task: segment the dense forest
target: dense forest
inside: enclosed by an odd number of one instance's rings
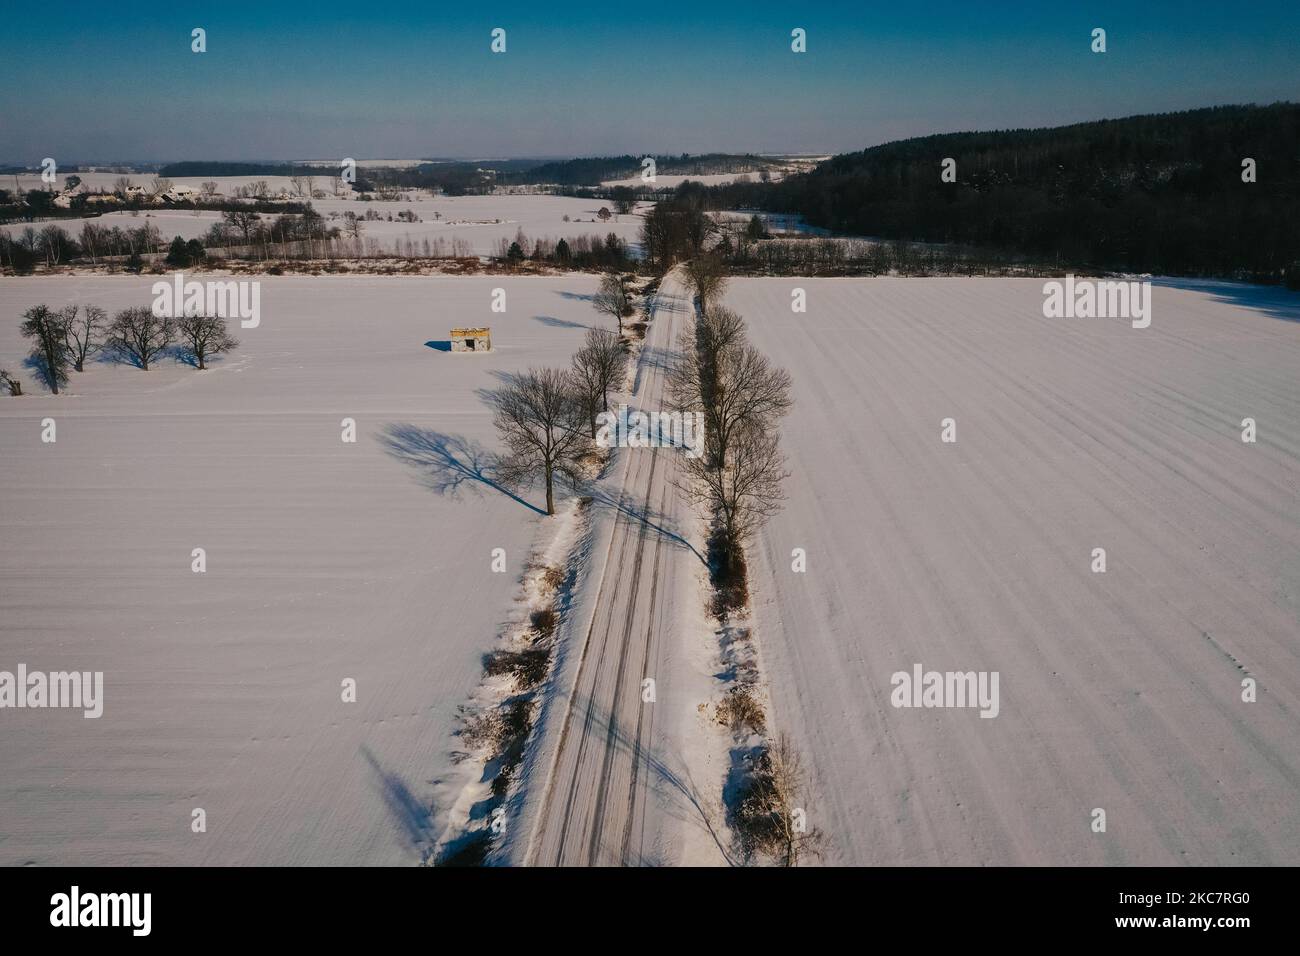
[[[1183,275],[1211,275],[1277,281],[1287,267],[1300,261],[1300,104],[1283,103],[1266,106],[1228,106],[1085,123],[1057,128],[945,134],[899,141],[832,158],[813,171],[772,184],[751,183],[711,188],[708,203],[715,208],[748,208],[802,215],[809,224],[849,234],[1007,249],[1044,260],[1108,269]],[[943,159],[955,159],[955,182],[941,181]],[[1243,181],[1245,159],[1255,160],[1255,182]]]

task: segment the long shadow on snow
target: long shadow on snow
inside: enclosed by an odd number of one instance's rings
[[[533,315],[532,319],[544,325],[557,328],[590,329],[594,328],[594,326],[584,324],[547,315]]]
[[[679,771],[670,766],[669,759],[631,738],[608,712],[597,708],[592,725],[598,734],[602,729],[612,744],[619,750],[630,753],[634,762],[653,773],[653,780],[666,785],[678,798],[676,805],[678,819],[701,826],[708,834],[727,863],[732,866],[738,865],[731,855],[714,825],[713,819],[687,769],[683,766]],[[663,862],[646,856],[640,856],[628,863],[638,866],[659,866]],[[583,702],[574,700],[575,708]]]
[[[690,550],[707,567],[707,560],[689,541],[670,527],[663,515],[653,508],[641,507],[627,501],[625,496],[621,494],[617,496],[606,490],[595,485],[587,485],[580,490],[592,498],[594,506],[610,508],[630,519],[642,523],[651,530],[664,536],[676,546]]]
[[[423,484],[439,494],[453,498],[466,486],[478,491],[485,485],[538,514],[545,513],[495,480],[492,455],[479,444],[461,436],[454,436],[408,424],[393,424],[379,438],[392,456],[417,469]]]
[[[435,808],[421,802],[398,775],[384,769],[368,746],[362,745],[361,752],[375,776],[375,782],[385,805],[396,822],[403,828],[415,846],[430,843],[433,837],[433,820]]]
[[[1208,294],[1222,302],[1263,313],[1274,318],[1292,322],[1300,322],[1300,293],[1277,286],[1266,286],[1222,280],[1172,278],[1163,277],[1150,280],[1155,287],[1166,287]]]

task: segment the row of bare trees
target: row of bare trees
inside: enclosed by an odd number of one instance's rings
[[[138,257],[144,253],[159,253],[164,246],[163,237],[151,222],[137,228],[107,227],[86,221],[82,226],[79,241],[57,224],[49,224],[38,230],[29,226],[12,237],[0,232],[0,268],[7,267],[19,274],[30,272],[39,260],[48,267],[57,266],[85,256],[94,264],[110,257]]]
[[[30,363],[55,395],[68,381],[70,371],[82,372],[88,359],[99,353],[146,370],[175,344],[180,343],[181,358],[203,370],[209,358],[234,349],[239,343],[228,331],[225,319],[206,315],[187,315],[179,318],[159,317],[148,307],[130,307],[117,312],[110,320],[105,309],[92,305],[70,305],[56,311],[41,303],[29,309],[23,315],[20,331],[32,344]]]
[[[743,317],[719,304],[728,281],[721,256],[704,253],[687,261],[682,268],[697,302],[697,327],[682,334],[678,359],[669,374],[669,393],[678,408],[703,408],[705,421],[705,450],[698,459],[683,458],[683,490],[694,501],[705,506],[716,525],[711,547],[714,579],[728,604],[743,599],[746,586],[743,546],[783,502],[782,482],[789,475],[779,441],[779,423],[792,407],[791,377],[748,342]],[[809,782],[799,754],[789,737],[782,733],[746,757],[750,771],[734,797],[730,813],[741,850],[747,860],[760,852],[768,855],[779,865],[793,867],[806,855],[820,855],[824,838],[820,829],[806,827],[799,809]]]
[[[714,554],[716,579],[725,585],[743,579],[743,546],[770,516],[777,512],[784,497],[781,486],[788,473],[779,441],[779,422],[792,406],[790,375],[748,342],[743,317],[718,304],[727,283],[720,261],[703,254],[683,267],[699,306],[696,326],[683,332],[676,361],[668,374],[668,394],[678,410],[703,410],[705,427],[704,455],[683,459],[683,490],[694,501],[704,506],[716,523]]]
[[[494,412],[494,423],[507,449],[497,460],[496,475],[504,486],[519,487],[540,479],[546,488],[546,514],[554,514],[554,487],[556,474],[569,479],[576,487],[586,463],[596,451],[597,415],[609,411],[609,396],[625,376],[628,356],[623,337],[623,319],[634,314],[632,276],[609,271],[603,275],[592,303],[597,312],[615,320],[619,332],[601,328],[589,329],[579,350],[573,355],[569,369],[535,368],[512,377],[507,383],[490,394],[488,401]]]

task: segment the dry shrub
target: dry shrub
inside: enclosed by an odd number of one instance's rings
[[[716,709],[718,723],[728,727],[734,733],[738,733],[748,727],[750,731],[761,734],[765,731],[765,715],[760,704],[747,687],[740,686],[731,688]]]
[[[541,582],[548,591],[553,592],[557,591],[564,581],[566,576],[566,572],[562,567],[554,566],[548,566],[543,572],[541,576]]]
[[[805,816],[800,805],[805,798],[806,776],[800,757],[787,737],[783,733],[773,745],[763,747],[751,762],[749,775],[737,795],[732,812],[732,824],[747,860],[760,853],[770,856],[778,866],[797,866],[802,857],[821,855],[824,845],[824,834],[817,828],[807,826]]]
[[[504,720],[501,711],[497,709],[486,710],[478,713],[470,713],[464,705],[459,708],[462,725],[458,733],[466,747],[472,750],[485,749],[495,752],[499,749],[504,736]]]
[[[720,529],[716,529],[707,541],[710,577],[713,588],[709,611],[716,619],[723,620],[732,610],[741,610],[748,606],[747,567],[743,555],[736,555],[729,562],[724,558],[725,544]]]
[[[521,696],[512,699],[504,704],[501,710],[503,733],[502,747],[497,755],[500,760],[500,767],[491,784],[491,793],[498,799],[504,799],[515,771],[523,757],[526,739],[532,723],[533,701],[527,697]]]
[[[484,656],[484,671],[490,676],[511,675],[521,689],[529,689],[540,683],[545,677],[548,669],[549,651],[544,648],[530,648],[522,651],[498,650]]]
[[[589,448],[578,455],[576,460],[582,470],[592,476],[597,475],[604,466],[608,459],[609,451],[602,449]]]
[[[530,616],[530,622],[536,633],[535,641],[547,641],[553,636],[558,620],[556,612],[551,608],[545,608],[533,612]]]

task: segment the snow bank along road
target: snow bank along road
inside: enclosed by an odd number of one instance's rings
[[[619,497],[608,545],[596,552],[595,578],[584,586],[595,598],[568,634],[580,656],[573,684],[554,723],[558,737],[551,745],[552,760],[524,859],[532,865],[638,865],[663,859],[670,805],[682,795],[664,752],[665,729],[656,725],[655,713],[674,692],[668,684],[673,641],[684,636],[677,622],[687,603],[700,600],[689,568],[699,559],[680,537],[687,506],[673,486],[680,448],[627,448],[618,450],[617,477],[610,494]],[[666,368],[680,329],[689,321],[691,297],[678,277],[671,273],[662,284],[637,373],[631,407],[653,412],[664,408]],[[643,701],[643,680],[655,679],[658,704]]]
[[[733,280],[727,304],[747,317],[753,342],[794,375],[796,405],[783,430],[792,473],[787,504],[752,550],[756,612],[778,728],[790,731],[808,754],[816,780],[807,813],[831,837],[832,860],[861,864],[1300,864],[1300,299],[1293,293],[1223,284],[1155,283],[1152,327],[1134,331],[1127,320],[1045,319],[1041,280]],[[975,709],[895,709],[890,676],[920,663],[927,670],[1000,672],[1000,714],[983,720]],[[791,314],[791,287],[807,289],[807,314]],[[807,573],[791,572],[791,550],[808,549]],[[956,444],[940,443],[940,421],[956,421]],[[1258,443],[1241,442],[1242,421],[1256,419]],[[1092,573],[1093,548],[1106,549],[1106,572]],[[1258,682],[1257,702],[1241,699],[1246,677]],[[1106,832],[1092,832],[1095,808],[1106,811]]]

